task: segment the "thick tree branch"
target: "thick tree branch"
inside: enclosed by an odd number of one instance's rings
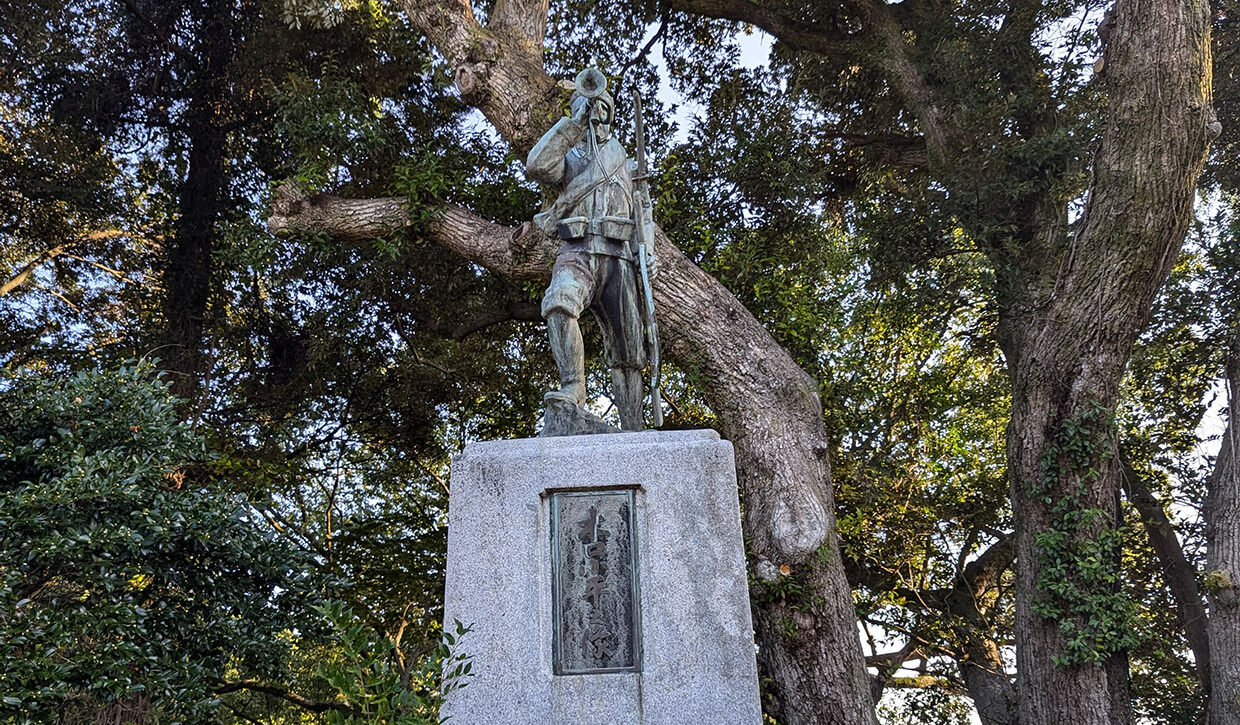
[[[408,0],[402,4],[406,13],[412,21],[442,53],[451,58],[448,54],[449,50],[461,52],[472,34],[477,33],[481,27],[474,14],[471,0]]]
[[[326,712],[339,712],[355,716],[363,716],[362,712],[344,703],[328,701],[319,701],[300,695],[280,686],[264,684],[256,680],[244,680],[233,682],[222,682],[213,689],[216,694],[225,694],[241,691],[251,691],[279,698],[311,712],[321,713]]]
[[[549,7],[549,0],[496,0],[488,24],[489,29],[499,32],[510,31],[520,36],[541,61],[547,22],[547,14]]]
[[[780,3],[745,0],[671,0],[669,5],[676,9],[715,18],[738,21],[756,26],[795,48],[831,56],[855,52],[860,38],[836,25],[802,19],[794,7],[780,7]]]
[[[903,30],[893,16],[885,0],[865,0],[864,9],[868,28],[878,42],[881,49],[873,59],[884,71],[890,83],[894,86],[918,120],[926,140],[926,148],[932,166],[942,168],[959,145],[950,135],[951,125],[944,105],[913,61]]]
[[[539,322],[543,320],[539,304],[524,302],[511,302],[504,307],[491,310],[478,314],[453,326],[448,333],[451,338],[458,341],[463,339],[469,335],[496,324],[511,321]]]
[[[1015,556],[1015,536],[1005,535],[964,568],[950,594],[944,598],[946,612],[964,623],[956,631],[962,647],[957,660],[961,675],[984,725],[1015,725],[1018,721],[1018,702],[1016,689],[1009,678],[996,641],[986,634],[992,628],[984,613],[988,609],[981,597],[999,587],[1003,573],[1012,567]]]
[[[276,233],[307,232],[322,233],[342,241],[364,241],[381,237],[411,224],[407,198],[349,199],[320,194],[305,195],[295,183],[287,182],[279,188],[272,202],[272,214],[268,221],[269,228]]]
[[[1012,565],[1015,555],[1015,539],[1009,534],[1004,534],[975,560],[967,564],[957,580],[956,591],[961,593],[968,592],[970,596],[974,597],[999,585],[1000,576]]]
[[[1116,5],[1115,28],[1105,49],[1108,91],[1111,99],[1101,146],[1095,158],[1088,202],[1046,311],[1046,336],[1035,349],[1058,349],[1064,365],[1075,365],[1106,336],[1123,325],[1125,341],[1116,347],[1126,357],[1179,250],[1192,215],[1195,188],[1209,142],[1219,133],[1212,106],[1208,10],[1206,1],[1174,3],[1134,0]],[[1145,208],[1160,210],[1157,214],[1132,213],[1135,199]]]
[[[904,647],[894,652],[873,655],[865,658],[867,666],[876,668],[877,672],[871,678],[871,695],[875,702],[879,701],[885,688],[898,670],[902,667],[904,663],[918,655],[921,643],[917,637],[909,637]]]
[[[454,68],[455,80],[463,100],[481,110],[519,156],[526,154],[553,119],[561,115],[566,92],[547,76],[542,65],[542,36],[545,31],[546,0],[510,0],[498,2],[489,27],[479,25],[468,0],[404,0],[402,5],[413,24],[425,33],[432,43]],[[532,17],[541,7],[541,18]]]
[[[473,262],[513,279],[522,280],[545,280],[550,278],[551,267],[558,245],[528,223],[515,228],[494,224],[459,206],[444,203],[436,208],[437,215],[424,232],[431,241]],[[267,226],[275,233],[284,234],[297,232],[324,233],[338,240],[353,243],[371,240],[410,226],[408,202],[405,198],[350,199],[321,194],[301,196],[294,187],[284,186],[277,195]]]
[[[390,307],[396,314],[407,314],[417,321],[421,329],[426,329],[439,336],[457,341],[494,325],[510,321],[542,322],[540,304],[511,300],[503,305],[478,312],[467,318],[454,321],[427,314],[413,305],[394,300]]]
[[[1162,502],[1158,500],[1144,478],[1133,466],[1128,458],[1121,453],[1123,485],[1129,501],[1137,511],[1157,557],[1166,583],[1176,603],[1176,615],[1193,653],[1197,672],[1205,692],[1209,692],[1210,675],[1209,670],[1210,657],[1206,613],[1201,593],[1197,586],[1195,569],[1188,560]]]
[[[42,264],[64,253],[69,245],[58,245],[42,252],[25,265],[12,277],[0,286],[0,299],[6,296],[26,282],[34,271]]]
[[[776,4],[741,0],[671,0],[672,7],[712,17],[735,20],[756,25],[792,47],[824,55],[858,57],[865,55],[880,68],[919,121],[931,161],[937,164],[947,159],[958,143],[952,139],[944,105],[913,62],[900,24],[885,0],[862,0],[839,3],[839,12],[851,15],[845,24],[806,21],[797,16],[795,7],[781,8]]]

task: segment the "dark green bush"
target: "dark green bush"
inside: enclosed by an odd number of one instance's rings
[[[166,386],[140,365],[113,372],[81,372],[65,380],[26,372],[0,381],[0,663],[0,720],[43,722],[83,708],[141,706],[162,722],[210,720],[219,703],[212,690],[223,677],[279,677],[296,622],[308,569],[289,547],[273,538],[254,510],[203,471],[210,458],[201,437],[179,419]]]

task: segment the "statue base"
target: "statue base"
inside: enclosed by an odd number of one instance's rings
[[[573,436],[587,434],[597,434],[620,433],[619,429],[606,423],[600,418],[576,403],[555,396],[554,392],[545,397],[544,427],[538,436],[546,437]]]
[[[670,725],[674,724],[759,725],[761,714],[732,446],[712,431],[698,429],[471,443],[452,463],[445,607],[448,630],[456,619],[473,628],[460,639],[459,652],[471,658],[473,674],[447,695],[441,714],[457,725]]]

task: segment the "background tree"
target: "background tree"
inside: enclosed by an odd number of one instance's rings
[[[64,383],[30,376],[4,381],[0,431],[0,479],[5,517],[0,523],[0,648],[8,665],[0,677],[1,711],[20,721],[148,721],[162,716],[199,721],[214,711],[217,680],[229,671],[243,676],[283,680],[291,628],[308,626],[301,598],[315,595],[307,562],[286,545],[251,524],[255,512],[221,480],[206,484],[192,467],[210,465],[202,438],[178,418],[167,390],[144,370],[126,368],[112,374],[79,373]]]

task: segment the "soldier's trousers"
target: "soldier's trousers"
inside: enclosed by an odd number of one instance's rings
[[[562,311],[577,319],[586,308],[593,313],[601,329],[608,366],[615,368],[642,369],[646,362],[642,313],[642,299],[639,294],[638,273],[635,262],[613,256],[581,250],[561,249],[554,264],[552,279],[540,306],[544,319],[553,311]]]

